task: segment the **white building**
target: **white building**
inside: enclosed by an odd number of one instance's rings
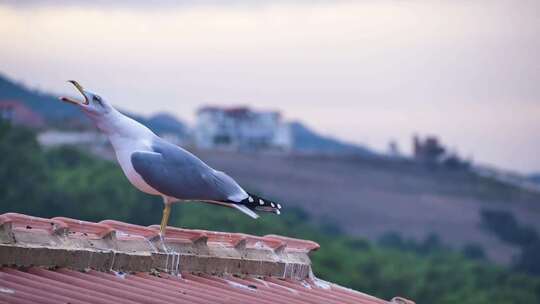
[[[81,146],[82,145],[92,145],[90,146],[102,145],[104,146],[108,144],[107,138],[104,134],[94,131],[69,131],[51,130],[47,130],[38,134],[37,139],[40,144],[46,147],[51,147],[67,145]]]
[[[110,145],[106,135],[97,131],[66,131],[49,129],[38,134],[37,139],[41,146],[48,148],[62,146],[71,146],[80,148],[87,152],[89,152],[100,158],[111,160],[115,159],[115,154]]]
[[[254,111],[246,107],[225,108],[219,107],[203,107],[197,111],[197,122],[195,128],[195,142],[197,147],[209,149],[216,148],[222,148],[234,150],[259,150],[264,149],[287,150],[291,148],[292,141],[290,131],[288,125],[281,120],[281,116],[279,112],[271,111]]]

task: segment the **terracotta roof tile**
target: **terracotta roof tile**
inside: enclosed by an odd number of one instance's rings
[[[0,264],[5,266],[0,269],[0,303],[119,303],[123,304],[144,303],[293,303],[349,303],[382,304],[389,302],[318,279],[313,276],[308,253],[320,247],[315,242],[274,235],[262,236],[168,227],[164,245],[158,235],[159,227],[155,226],[146,227],[110,220],[96,223],[61,217],[47,219],[12,213],[0,215]],[[414,303],[397,296],[391,303]]]
[[[320,248],[320,245],[315,242],[307,240],[304,240],[287,237],[276,235],[266,235],[264,238],[267,240],[280,241],[286,244],[288,249],[291,249],[301,251],[308,252],[316,250]]]
[[[61,223],[65,224],[69,232],[70,233],[83,238],[96,239],[101,239],[114,232],[114,228],[108,225],[100,223],[96,223],[78,220],[73,219],[64,217],[56,217],[51,220]]]
[[[67,224],[61,221],[52,219],[48,219],[37,217],[30,216],[16,213],[6,213],[1,215],[1,219],[2,224],[7,223],[11,224],[12,229],[25,230],[33,229],[41,232],[52,234],[58,233],[63,231],[68,228]]]
[[[148,227],[127,223],[122,222],[113,220],[105,220],[98,223],[104,224],[112,228],[117,232],[116,236],[126,238],[144,238],[151,239],[159,236],[157,231]]]
[[[219,277],[208,275],[198,275],[183,273],[179,276],[166,275],[154,276],[146,273],[120,274],[93,271],[81,272],[62,268],[54,270],[33,267],[23,271],[5,267],[0,270],[1,285],[0,300],[9,303],[143,303],[162,303],[166,304],[179,303],[288,303],[296,304],[305,303],[362,303],[367,304],[390,303],[352,291],[344,292],[340,286],[328,283],[323,287],[309,280],[295,283],[277,279],[243,279],[230,276]]]

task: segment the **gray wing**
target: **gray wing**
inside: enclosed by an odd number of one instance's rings
[[[247,193],[229,176],[222,172],[214,170],[198,158],[189,152],[175,145],[166,142],[158,138],[154,141],[152,146],[153,152],[136,152],[131,155],[131,161],[135,170],[143,179],[147,183],[156,190],[165,195],[179,199],[190,200],[198,200],[231,201],[238,202],[248,197]]]

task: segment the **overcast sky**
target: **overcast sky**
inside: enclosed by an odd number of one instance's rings
[[[22,5],[12,1],[0,1],[0,72],[30,86],[57,93],[74,93],[64,80],[75,79],[121,108],[145,114],[167,111],[192,123],[195,111],[202,104],[236,105],[243,104],[263,109],[280,109],[288,119],[302,120],[320,132],[384,151],[390,138],[397,140],[402,151],[409,152],[413,133],[438,135],[450,148],[476,161],[525,172],[540,171],[540,1],[510,1],[496,0],[474,1],[405,1],[366,0],[362,1],[185,1],[178,5],[171,1],[154,1],[151,6],[143,0],[132,6],[100,4],[86,5],[84,1],[27,1]]]

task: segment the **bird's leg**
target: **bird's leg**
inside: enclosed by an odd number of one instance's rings
[[[165,253],[169,254],[169,251],[165,243],[164,234],[165,236],[166,229],[168,222],[171,210],[171,205],[172,201],[167,197],[163,195],[163,200],[164,206],[161,224],[160,227],[159,238],[161,242],[162,248],[164,249]]]
[[[164,236],[165,234],[165,230],[167,226],[171,210],[171,203],[167,197],[165,197],[163,198],[164,202],[164,206],[161,224],[160,227],[160,235]]]

